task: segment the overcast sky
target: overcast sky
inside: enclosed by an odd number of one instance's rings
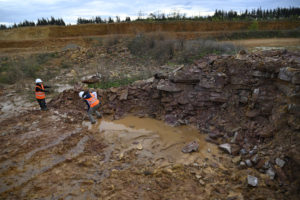
[[[213,14],[215,9],[224,10],[244,11],[246,9],[255,9],[260,7],[263,9],[273,9],[279,7],[300,7],[300,0],[0,0],[0,24],[7,24],[18,23],[24,20],[34,21],[36,22],[38,18],[50,18],[52,15],[56,18],[63,18],[66,23],[76,23],[77,17],[87,18],[91,18],[95,16],[100,16],[103,18],[119,16],[123,19],[128,15],[132,18],[136,18],[140,12],[147,14],[154,12],[158,12],[167,14],[171,12],[178,11],[183,14],[185,13],[189,16],[201,15],[204,16]]]

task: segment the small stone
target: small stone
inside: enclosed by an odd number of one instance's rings
[[[193,163],[194,168],[195,167],[199,167],[199,164],[195,162],[196,163]]]
[[[248,185],[255,187],[258,185],[258,179],[256,177],[249,175],[248,174],[247,179]]]
[[[273,169],[271,168],[269,168],[266,172],[268,176],[269,174],[270,179],[272,179],[272,181],[275,177],[275,173]]]
[[[234,164],[238,164],[241,160],[241,156],[237,156],[233,158],[232,161]]]
[[[119,157],[120,161],[124,156],[124,153],[122,153],[124,152],[120,153]]]
[[[219,148],[228,153],[231,154],[231,145],[227,143],[219,145]]]
[[[0,135],[4,136],[8,134],[7,132],[4,132]]]
[[[209,132],[208,136],[212,139],[216,139],[220,136],[215,132]]]
[[[270,168],[270,164],[269,161],[266,161],[262,167],[264,169],[269,169]]]
[[[258,154],[254,155],[251,159],[251,161],[255,164],[257,164],[259,160]]]
[[[241,161],[239,165],[240,168],[245,168],[246,167],[246,163],[243,161]]]
[[[233,143],[237,142],[236,141],[237,136],[238,138],[238,132],[235,132],[234,136],[231,140],[230,142]]]
[[[246,162],[246,164],[248,167],[252,167],[252,163],[250,159],[248,159],[244,162]]]
[[[199,182],[203,187],[205,184],[205,182],[201,179],[200,178]]]
[[[197,174],[196,177],[197,179],[201,179],[202,177],[202,176]]]
[[[279,158],[276,158],[275,162],[277,166],[279,166],[281,168],[285,165],[285,161]]]
[[[208,153],[211,153],[211,149],[209,147],[207,150]]]
[[[241,155],[246,155],[247,153],[248,152],[244,149],[241,149],[240,152]]]
[[[191,142],[187,145],[182,148],[182,152],[185,153],[190,153],[196,151],[198,151],[199,145],[196,141],[192,141],[194,142]]]
[[[136,148],[139,150],[142,150],[143,148],[143,146],[139,143]]]

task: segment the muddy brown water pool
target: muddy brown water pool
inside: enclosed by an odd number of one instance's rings
[[[133,149],[137,149],[138,160],[142,162],[145,160],[151,160],[156,165],[161,166],[165,166],[171,163],[189,164],[194,162],[199,157],[206,157],[212,155],[207,151],[217,151],[216,146],[205,142],[203,133],[201,135],[196,128],[187,126],[176,127],[172,127],[164,123],[164,122],[148,118],[140,118],[132,116],[127,116],[129,117],[114,121],[106,121],[105,119],[101,120],[96,127],[107,141],[111,144],[114,144],[115,148],[119,151],[119,157],[122,158],[125,153]],[[199,151],[188,154],[182,153],[181,150],[185,145],[193,141],[199,142]]]

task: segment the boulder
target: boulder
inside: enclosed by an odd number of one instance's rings
[[[90,84],[97,83],[101,81],[101,75],[93,75],[91,76],[83,77],[81,82],[83,83]]]
[[[201,74],[201,70],[200,70],[196,68],[184,68],[185,70],[174,71],[176,72],[172,74],[171,73],[170,79],[172,82],[177,83],[184,83],[191,84],[198,83],[200,80]]]
[[[300,114],[300,105],[298,104],[289,104],[288,107],[288,112],[292,114],[295,114],[299,116]]]
[[[279,79],[282,80],[286,81],[291,82],[294,84],[300,84],[300,69],[298,69],[290,67],[286,67],[284,68],[280,68],[280,70],[278,76]]]
[[[161,79],[158,83],[157,88],[159,90],[169,92],[178,92],[182,91],[182,89],[178,88],[176,84],[171,82],[170,81]]]
[[[199,147],[199,143],[195,141],[193,141],[191,142],[182,148],[182,152],[185,153],[189,153],[198,151]]]
[[[122,90],[120,94],[119,100],[127,100],[128,94],[128,88],[127,88],[123,90]]]

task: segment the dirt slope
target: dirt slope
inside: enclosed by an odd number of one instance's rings
[[[61,27],[59,26],[31,27],[18,28],[9,30],[0,30],[0,40],[10,41],[11,40],[18,41],[25,40],[48,39],[54,38],[94,36],[98,35],[126,34],[133,34],[155,32],[168,32],[172,33],[181,32],[205,32],[218,31],[222,32],[231,31],[248,30],[252,22],[196,22],[189,21],[185,22],[175,22],[153,23],[146,23],[142,22],[128,23],[102,24],[95,24],[77,25]],[[259,30],[282,30],[293,29],[299,27],[300,21],[271,21],[269,22],[259,22]]]

